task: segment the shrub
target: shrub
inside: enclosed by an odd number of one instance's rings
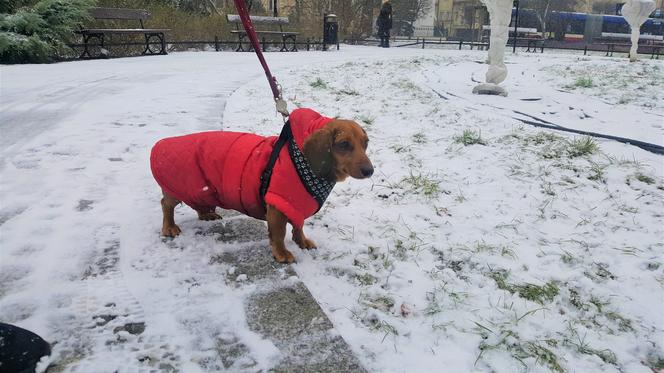
[[[49,61],[52,47],[35,35],[27,36],[9,32],[0,32],[0,62],[7,63],[42,62]]]
[[[12,14],[0,14],[0,63],[45,63],[71,52],[67,46],[73,35],[73,30],[81,23],[89,18],[88,9],[95,4],[95,0],[40,0],[31,9],[23,8]]]

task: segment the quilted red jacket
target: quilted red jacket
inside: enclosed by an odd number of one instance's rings
[[[260,197],[260,177],[267,164],[278,136],[267,137],[246,133],[219,131],[213,131],[163,139],[156,143],[151,152],[151,167],[154,178],[164,191],[198,211],[209,211],[218,206],[239,211],[252,217],[264,220],[266,211]],[[272,205],[285,214],[295,227],[302,228],[305,219],[313,215],[319,208],[317,201],[311,196],[302,183],[288,153],[287,146],[283,146],[274,167],[270,184],[265,197],[265,203]],[[290,115],[291,130],[296,144],[302,149],[304,141],[314,132],[320,129],[332,120],[310,109],[296,109]]]

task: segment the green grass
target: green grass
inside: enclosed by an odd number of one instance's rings
[[[539,343],[530,341],[522,344],[515,349],[515,355],[518,359],[535,358],[535,363],[546,366],[552,371],[562,373],[566,372],[565,371],[560,364],[557,355],[550,350]]]
[[[351,89],[342,89],[344,90],[339,90],[338,93],[341,94],[351,96],[359,96],[360,94],[359,92]]]
[[[567,150],[568,155],[573,158],[578,157],[590,155],[598,151],[599,148],[595,141],[590,137],[587,136],[582,138],[576,138],[569,142]]]
[[[564,344],[568,346],[572,346],[576,348],[577,352],[584,354],[590,355],[594,355],[598,357],[606,363],[615,365],[617,362],[617,358],[616,354],[612,351],[608,349],[604,349],[602,350],[591,347],[583,338],[579,337],[578,333],[575,330],[573,333],[576,337],[576,341],[569,338],[565,338]]]
[[[367,286],[372,285],[377,281],[376,277],[368,273],[363,273],[365,274],[359,274],[355,275],[355,277],[359,283],[363,286]]]
[[[573,139],[569,141],[562,137],[555,134],[543,132],[523,138],[524,145],[534,145],[540,147],[539,152],[540,156],[546,159],[559,159],[565,156],[572,158],[587,156],[595,153],[599,151],[599,147],[593,138],[588,136]],[[601,173],[602,169],[597,168],[591,171],[595,171],[594,176],[599,177],[603,176]]]
[[[540,304],[544,304],[548,302],[552,302],[559,293],[559,289],[557,285],[553,282],[548,282],[545,284],[540,286],[540,285],[529,284],[529,283],[517,285],[512,285],[515,292],[517,292],[520,297]]]
[[[572,85],[573,88],[591,88],[595,86],[595,85],[592,78],[588,77],[578,77]]]
[[[553,143],[558,142],[564,140],[562,137],[550,132],[538,132],[537,134],[523,138],[526,143],[531,143],[535,145],[541,145],[549,143]]]
[[[420,132],[415,134],[412,136],[412,141],[415,143],[422,144],[427,142],[426,136],[424,133]]]
[[[382,295],[377,295],[375,296],[362,296],[360,302],[364,305],[384,312],[388,312],[394,307],[395,303],[394,299],[388,296]]]
[[[651,177],[644,174],[640,172],[638,172],[635,174],[635,178],[639,181],[644,183],[650,185],[654,184],[655,182],[654,178]]]
[[[469,129],[465,129],[461,135],[457,135],[453,137],[455,143],[463,144],[465,146],[474,145],[478,144],[479,145],[487,145],[486,140],[482,139],[480,131],[474,131]]]
[[[653,357],[648,359],[648,363],[649,363],[651,368],[654,372],[658,372],[664,370],[664,357]]]
[[[320,78],[316,78],[316,80],[310,83],[310,86],[314,88],[326,89],[328,87],[327,83]]]
[[[509,292],[515,294],[524,299],[544,305],[544,304],[552,302],[559,293],[559,286],[551,280],[543,285],[537,285],[529,283],[519,284],[508,283],[509,272],[504,270],[496,270],[489,272],[488,276],[494,280],[498,288]]]
[[[607,311],[604,315],[610,320],[614,322],[618,325],[618,330],[622,332],[627,332],[634,331],[634,328],[630,319],[628,319],[614,311]]]
[[[476,322],[477,329],[484,340],[479,345],[480,352],[476,360],[476,363],[482,358],[485,352],[497,350],[507,351],[511,356],[522,364],[525,369],[529,367],[524,361],[527,359],[534,359],[536,364],[542,365],[547,367],[553,372],[562,373],[566,372],[560,364],[558,356],[548,347],[554,347],[558,345],[558,341],[552,339],[541,341],[522,341],[517,333],[509,329],[503,329],[496,333],[489,328]],[[497,338],[497,342],[492,344],[486,341],[490,338],[492,339]]]
[[[410,190],[416,193],[421,194],[428,198],[435,198],[442,192],[439,185],[440,181],[430,175],[422,174],[414,174],[412,173],[408,176],[403,178],[400,183],[405,184],[409,187]]]
[[[606,181],[605,177],[604,172],[608,165],[601,165],[597,163],[593,162],[591,162],[590,170],[590,174],[588,177],[589,180],[591,180],[600,182],[605,183]]]

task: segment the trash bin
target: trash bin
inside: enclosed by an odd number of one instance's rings
[[[334,45],[338,43],[338,26],[337,15],[330,13],[324,13],[323,34],[323,50],[327,50],[327,44]]]

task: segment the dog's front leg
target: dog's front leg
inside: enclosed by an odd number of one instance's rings
[[[167,193],[162,191],[163,197],[161,200],[162,212],[163,212],[162,235],[169,237],[175,237],[181,233],[181,229],[175,224],[174,217],[174,210],[176,206],[181,202]]]
[[[307,238],[304,234],[303,229],[299,229],[295,227],[293,227],[292,236],[293,241],[302,249],[313,249],[317,248],[315,242]]]
[[[286,227],[288,220],[286,216],[283,213],[273,206],[267,204],[266,218],[268,226],[269,238],[273,256],[278,262],[285,263],[291,263],[295,261],[295,259],[292,253],[286,249],[285,245]]]

